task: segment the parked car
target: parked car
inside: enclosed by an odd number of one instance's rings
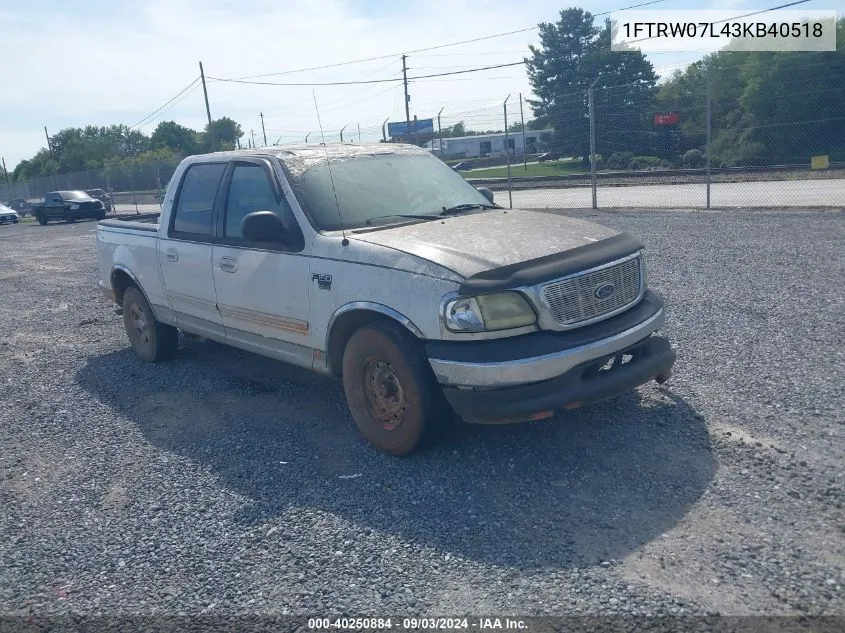
[[[453,169],[457,171],[464,171],[469,170],[473,168],[473,166],[471,162],[462,161],[454,165]]]
[[[83,191],[55,191],[47,194],[43,203],[35,207],[34,214],[40,224],[45,225],[51,220],[61,220],[72,223],[79,219],[88,218],[103,219],[106,214],[105,206],[102,202],[91,197]]]
[[[11,223],[18,223],[20,218],[19,213],[15,210],[5,205],[0,204],[0,224]]]
[[[6,206],[16,211],[22,217],[28,214],[31,214],[33,207],[27,200],[22,198],[19,198],[8,201],[5,206]]]
[[[107,192],[102,189],[96,188],[94,189],[85,190],[85,193],[91,197],[98,200],[102,202],[104,206],[107,213],[111,213],[113,209],[111,197]]]
[[[557,160],[561,158],[560,154],[556,152],[548,152],[538,155],[538,162],[543,162]]]
[[[127,336],[140,360],[162,361],[177,352],[179,330],[341,378],[349,410],[362,435],[377,448],[394,456],[408,454],[435,427],[457,415],[472,423],[498,423],[547,418],[555,411],[609,398],[652,380],[666,381],[676,357],[668,339],[655,334],[665,324],[664,300],[646,285],[643,244],[629,234],[568,216],[500,208],[429,152],[411,145],[334,145],[318,148],[306,146],[216,153],[186,157],[175,171],[158,224],[110,219],[98,223],[96,240],[102,292],[121,307]]]

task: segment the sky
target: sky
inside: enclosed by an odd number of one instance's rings
[[[268,144],[318,140],[320,133],[315,96],[326,141],[337,141],[342,127],[345,140],[357,138],[359,125],[363,140],[379,138],[384,120],[402,121],[405,117],[401,82],[312,87],[239,84],[217,80],[284,72],[255,80],[273,82],[339,82],[402,78],[401,53],[408,52],[408,77],[516,62],[529,54],[528,45],[537,43],[537,30],[415,53],[419,49],[533,27],[556,19],[561,8],[577,5],[594,13],[615,10],[643,0],[596,0],[573,5],[549,0],[429,0],[422,2],[359,0],[139,0],[133,2],[109,0],[0,0],[0,77],[0,152],[9,170],[45,146],[44,125],[51,134],[72,126],[126,124],[150,134],[160,120],[174,120],[199,131],[207,123],[202,88],[198,82],[154,117],[143,120],[199,77],[198,61],[204,62],[212,118],[230,116],[261,146],[264,142],[259,113],[263,113]],[[444,126],[463,119],[470,128],[501,127],[502,105],[509,94],[509,120],[519,120],[519,93],[528,98],[531,90],[522,65],[469,74],[414,80],[409,85],[411,117],[436,118],[439,111]],[[664,75],[699,57],[695,54],[664,53],[649,56],[659,74]],[[708,0],[695,8],[764,8],[772,5],[748,0]],[[381,56],[373,61],[304,72],[288,71]],[[666,0],[658,6],[667,10],[692,8],[682,0]],[[836,8],[843,0],[826,4],[813,0],[816,8]]]

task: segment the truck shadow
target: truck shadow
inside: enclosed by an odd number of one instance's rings
[[[521,568],[584,566],[621,558],[672,528],[705,491],[716,470],[704,419],[674,393],[654,386],[542,422],[494,427],[455,423],[435,444],[407,459],[384,456],[363,443],[347,411],[340,383],[267,359],[216,344],[183,345],[178,359],[161,365],[142,365],[128,349],[89,359],[76,376],[81,387],[134,423],[152,445],[212,468],[224,486],[250,499],[230,520],[255,526],[306,507],[332,513],[379,532],[465,558]]]

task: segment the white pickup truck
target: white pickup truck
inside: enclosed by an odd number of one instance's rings
[[[665,323],[662,297],[647,288],[642,244],[631,235],[580,220],[548,213],[503,209],[430,153],[412,146],[388,144],[342,144],[225,152],[185,158],[170,181],[158,224],[111,219],[98,222],[97,246],[103,293],[119,305],[131,344],[142,361],[162,361],[177,351],[179,330],[341,378],[349,408],[363,436],[378,449],[397,456],[411,452],[434,426],[458,416],[469,422],[498,423],[546,418],[556,410],[611,397],[652,380],[666,381],[676,356],[667,339],[655,334]]]

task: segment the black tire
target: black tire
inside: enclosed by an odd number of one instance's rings
[[[39,224],[43,225],[47,225],[48,221],[46,215],[39,214],[36,216],[39,223]]]
[[[399,324],[386,320],[376,322],[359,329],[350,338],[345,348],[342,365],[343,386],[350,411],[361,433],[368,442],[380,451],[391,455],[402,456],[410,454],[443,422],[452,416],[423,352],[413,338]]]
[[[168,359],[174,355],[178,348],[178,330],[171,326],[158,322],[155,318],[147,300],[137,287],[131,286],[125,290],[123,298],[123,311],[124,325],[130,342],[138,357],[145,362],[156,362]]]
[[[97,221],[105,219],[106,215],[106,212],[104,211],[100,211],[96,216]]]

